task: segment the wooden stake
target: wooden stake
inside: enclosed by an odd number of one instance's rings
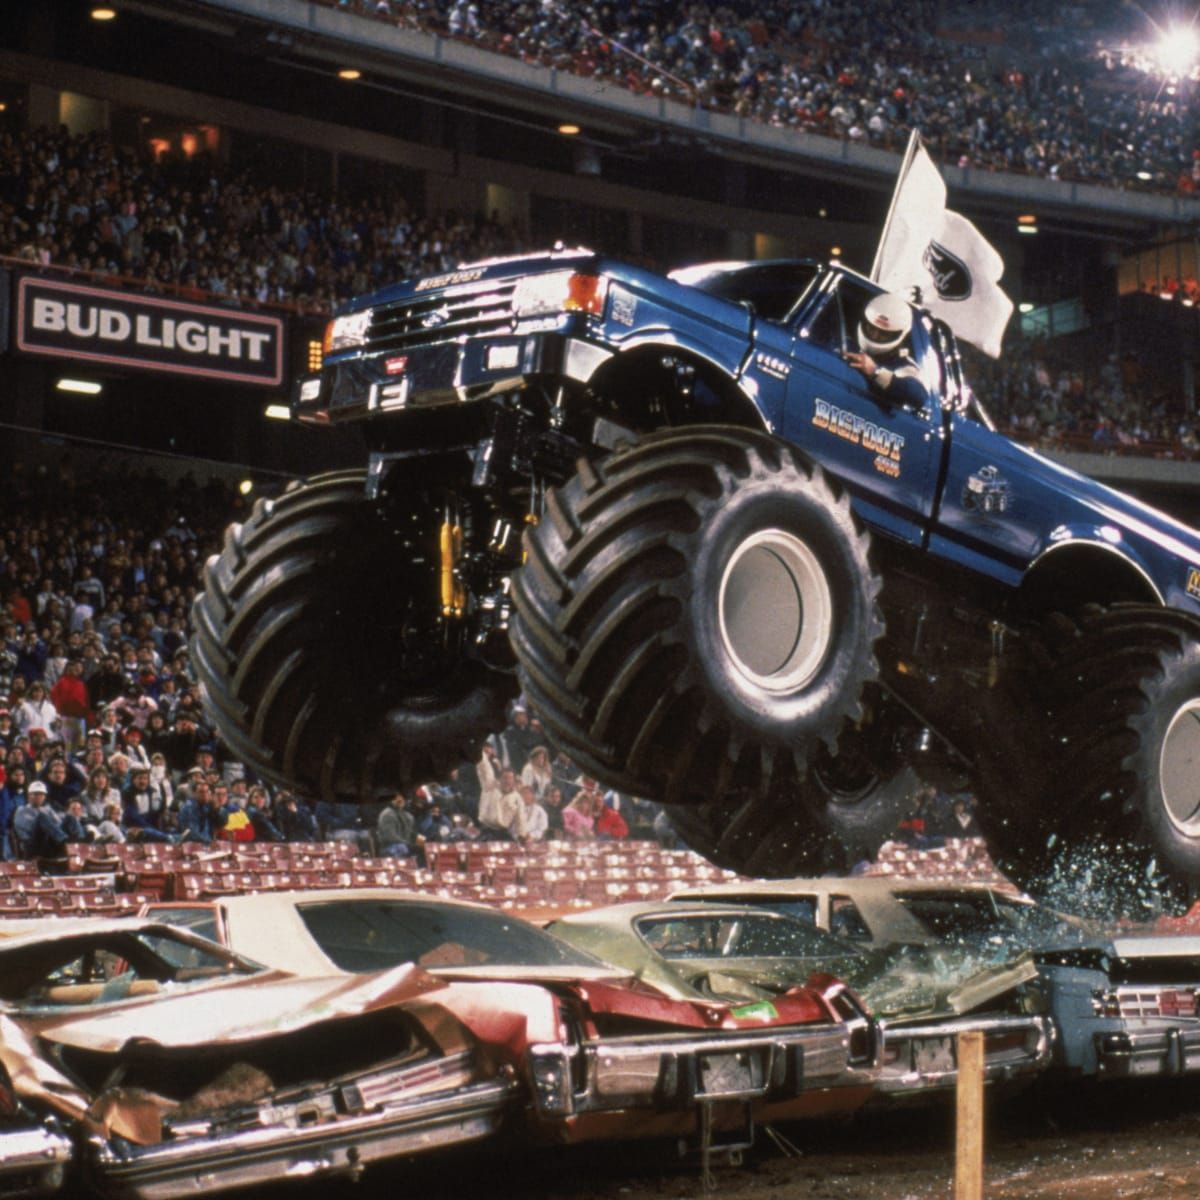
[[[983,1200],[984,1080],[984,1035],[982,1031],[968,1031],[959,1035],[957,1048],[958,1062],[956,1124],[956,1143],[955,1200]]]

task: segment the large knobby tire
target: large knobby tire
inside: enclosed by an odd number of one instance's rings
[[[369,800],[393,790],[441,778],[462,761],[478,757],[483,738],[504,725],[506,701],[515,693],[515,680],[431,642],[428,656],[416,662],[402,635],[407,604],[435,605],[437,578],[436,530],[418,509],[398,515],[366,500],[364,471],[335,472],[293,485],[277,500],[258,502],[247,522],[227,530],[223,552],[206,563],[204,592],[194,601],[192,654],[208,713],[233,754],[268,779],[311,797],[343,801]],[[418,542],[427,554],[412,552]]]
[[[837,755],[819,749],[801,779],[789,771],[774,781],[766,796],[728,793],[695,806],[671,806],[666,812],[677,834],[691,848],[721,867],[760,877],[784,878],[848,869],[860,860],[873,858],[881,845],[895,834],[901,820],[910,813],[922,780],[905,758],[900,736],[886,715],[886,705],[875,687],[864,701],[867,719],[848,725],[840,735]]]
[[[577,476],[548,496],[545,518],[526,535],[527,564],[515,575],[512,635],[523,689],[556,743],[593,776],[633,794],[674,804],[699,804],[728,793],[765,797],[781,768],[799,776],[818,747],[834,748],[845,721],[858,716],[861,690],[878,673],[873,648],[884,627],[876,602],[880,584],[868,561],[869,541],[848,504],[820,470],[766,434],[735,427],[703,426],[655,432],[595,463],[582,462]]]
[[[1037,774],[1039,799],[1024,785],[988,798],[985,809],[1000,809],[1004,826],[994,830],[997,862],[1018,881],[1036,890],[1080,896],[1098,910],[1136,912],[1162,907],[1176,912],[1188,906],[1200,883],[1200,621],[1175,609],[1133,604],[1091,607],[1072,619],[1058,617],[1049,630],[1047,678],[1032,708],[1050,731],[1047,762]]]

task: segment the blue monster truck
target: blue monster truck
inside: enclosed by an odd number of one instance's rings
[[[297,483],[229,531],[195,608],[194,658],[219,732],[254,769],[309,796],[353,800],[446,775],[504,723],[505,704],[522,688],[556,746],[605,783],[669,804],[683,838],[719,863],[762,875],[810,873],[871,850],[896,827],[919,780],[949,773],[970,781],[995,858],[1023,881],[1101,848],[1122,875],[1158,880],[1180,901],[1200,878],[1200,535],[1144,505],[1062,468],[997,434],[967,388],[951,331],[917,310],[910,340],[928,397],[918,408],[887,403],[843,360],[875,285],[841,265],[797,260],[693,267],[666,278],[582,250],[469,264],[355,300],[329,325],[323,370],[298,382],[293,417],[312,426],[356,426],[367,442],[368,466]]]

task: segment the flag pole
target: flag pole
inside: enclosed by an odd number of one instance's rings
[[[905,154],[904,154],[886,219],[877,248],[870,275],[870,279],[877,282],[882,263],[882,256],[900,193],[910,166],[921,143],[919,130],[912,128]]]

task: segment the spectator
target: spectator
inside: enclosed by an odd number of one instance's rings
[[[70,801],[79,795],[81,789],[69,775],[68,766],[64,759],[58,756],[47,763],[44,782],[47,789],[47,801],[50,807],[60,815],[66,812]]]
[[[60,717],[62,735],[67,752],[73,754],[83,746],[86,731],[91,715],[88,687],[83,677],[83,663],[81,658],[68,659],[64,672],[51,689],[50,698]]]
[[[522,806],[517,812],[509,832],[515,842],[526,843],[536,842],[546,839],[549,826],[546,810],[538,802],[534,788],[528,784],[523,784],[518,788]]]
[[[124,790],[122,798],[124,822],[126,828],[152,829],[161,833],[166,809],[166,799],[160,787],[154,784],[149,766],[135,764],[129,772],[129,782]]]
[[[271,818],[269,797],[265,788],[259,784],[246,790],[246,811],[253,827],[255,840],[276,843],[287,840],[278,825]]]
[[[518,789],[516,774],[512,768],[504,767],[492,787],[484,787],[481,791],[479,825],[485,837],[494,840],[507,840],[511,837],[510,831],[518,816],[522,803]]]
[[[18,856],[25,859],[36,858],[53,858],[61,856],[68,839],[62,828],[59,817],[46,805],[46,784],[36,780],[28,786],[26,803],[18,808],[13,819],[13,830]]]
[[[7,861],[19,857],[11,832],[13,819],[17,810],[26,803],[26,768],[20,764],[5,768],[5,778],[0,787],[0,860]]]
[[[580,791],[563,810],[563,831],[569,840],[591,840],[595,834],[595,821],[594,802],[597,798],[587,791]]]
[[[111,844],[116,843],[121,844],[125,843],[127,839],[121,823],[121,805],[116,803],[112,803],[105,806],[103,817],[96,829],[95,839],[98,843]]]
[[[69,843],[87,843],[95,840],[95,826],[90,823],[85,812],[83,804],[79,797],[71,800],[61,820],[61,829]]]
[[[596,837],[601,840],[623,840],[629,837],[629,829],[625,820],[615,808],[606,803],[602,797],[594,801],[594,828]]]
[[[522,783],[532,788],[538,800],[542,800],[554,780],[548,750],[544,745],[537,745],[530,751],[528,760],[521,772],[520,777]]]
[[[315,843],[321,840],[320,832],[315,816],[307,805],[300,802],[295,795],[289,792],[282,792],[278,795],[276,810],[280,830],[285,840],[290,843]]]
[[[16,710],[14,720],[18,731],[32,734],[33,730],[40,729],[44,736],[58,727],[58,711],[50,700],[39,676],[30,683],[26,696]]]
[[[408,811],[405,793],[397,791],[390,802],[379,815],[376,830],[381,855],[388,857],[410,857],[416,848],[416,824],[412,813]]]

